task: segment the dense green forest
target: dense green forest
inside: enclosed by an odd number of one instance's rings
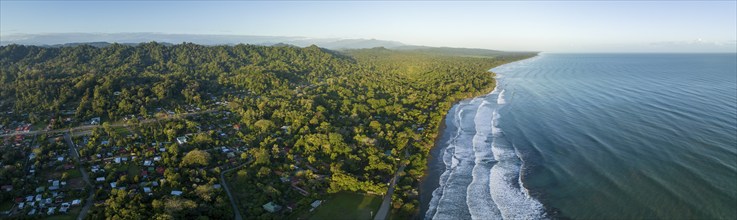
[[[157,126],[141,123],[134,128],[146,140],[161,139],[172,142],[180,135],[197,132],[205,123],[239,125],[231,136],[238,140],[219,140],[216,133],[199,133],[191,144],[179,149],[175,143],[166,148],[178,148],[164,153],[166,167],[177,167],[182,175],[200,176],[211,184],[217,181],[219,168],[212,174],[198,173],[196,169],[222,163],[228,158],[203,155],[199,150],[229,146],[247,148],[240,157],[252,161],[238,170],[232,178],[250,194],[243,197],[239,207],[244,216],[271,218],[295,217],[286,212],[266,213],[260,207],[271,200],[283,204],[293,203],[289,187],[278,187],[279,174],[305,166],[310,166],[304,186],[315,199],[327,193],[351,191],[381,194],[386,191],[387,183],[399,166],[406,165],[392,203],[399,218],[413,216],[419,207],[417,190],[425,169],[428,152],[433,145],[443,116],[455,101],[489,92],[494,86],[493,74],[487,70],[502,64],[534,56],[534,53],[481,53],[477,51],[463,57],[463,50],[407,50],[397,51],[380,48],[342,51],[332,51],[313,46],[308,47],[239,45],[233,46],[204,46],[187,43],[169,46],[153,42],[134,46],[115,44],[101,48],[85,45],[55,48],[16,45],[0,46],[0,125],[24,122],[47,125],[52,129],[78,126],[94,117],[101,117],[103,121],[116,122],[124,119],[145,120],[167,110],[179,113],[209,110],[228,113],[227,119],[220,116],[203,119],[179,118]],[[106,205],[93,208],[93,218],[143,218],[199,217],[223,218],[225,211],[201,212],[191,208],[168,209],[164,199],[148,199],[124,190],[112,190],[104,195]],[[97,128],[92,135],[93,143],[99,137],[117,139],[117,146],[135,145],[135,141],[119,137],[109,128]],[[105,149],[103,144],[94,144],[79,151],[85,157]],[[0,171],[2,185],[14,178],[9,171]],[[221,209],[229,209],[219,198],[208,201]],[[187,201],[201,201],[206,195],[199,195]],[[167,172],[175,182],[182,177]],[[186,207],[198,205],[182,203]]]

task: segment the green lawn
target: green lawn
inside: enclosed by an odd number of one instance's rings
[[[129,130],[127,128],[123,127],[115,127],[113,130],[121,136],[125,137],[126,136],[130,134],[131,134]]]
[[[315,220],[332,219],[341,220],[343,219],[350,220],[372,219],[371,215],[376,213],[381,203],[381,197],[377,196],[359,194],[347,192],[340,192],[323,202],[323,204],[316,209],[310,219]]]
[[[73,214],[70,213],[66,214],[57,214],[52,216],[46,217],[43,219],[50,220],[72,220],[76,219],[78,214]]]
[[[141,169],[137,164],[131,163],[128,167],[128,172],[129,178],[132,178],[136,176],[140,175]]]
[[[14,205],[14,204],[11,200],[7,200],[7,201],[0,202],[0,211],[6,211],[13,207]]]
[[[82,177],[82,175],[79,170],[78,168],[74,168],[67,171],[68,175],[67,179],[73,179]]]

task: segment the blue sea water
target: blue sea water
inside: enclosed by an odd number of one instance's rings
[[[491,94],[459,102],[448,113],[444,130],[429,162],[429,175],[423,183],[422,210],[426,219],[530,219],[553,218],[598,219],[737,219],[737,101],[737,54],[542,54],[536,57],[492,69],[497,75],[497,87]]]

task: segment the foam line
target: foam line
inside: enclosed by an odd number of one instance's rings
[[[545,210],[541,203],[530,196],[521,178],[521,171],[524,167],[518,151],[506,140],[503,132],[499,125],[500,118],[499,109],[507,104],[505,97],[506,90],[500,85],[504,85],[500,81],[503,75],[497,73],[497,85],[491,93],[458,104],[453,112],[454,120],[445,122],[455,124],[456,132],[452,138],[447,142],[447,146],[441,157],[446,169],[440,176],[440,186],[433,191],[428,210],[425,214],[425,219],[542,219],[546,218]],[[517,67],[526,65],[529,60],[519,62],[498,67],[492,70],[504,73],[512,71]]]

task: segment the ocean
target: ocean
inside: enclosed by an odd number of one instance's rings
[[[490,94],[462,101],[452,107],[446,116],[444,129],[431,153],[427,175],[421,186],[421,215],[426,219],[546,219],[550,218],[599,219],[737,219],[737,90],[737,54],[549,54],[545,53],[536,57],[491,69],[497,74],[497,87]]]

